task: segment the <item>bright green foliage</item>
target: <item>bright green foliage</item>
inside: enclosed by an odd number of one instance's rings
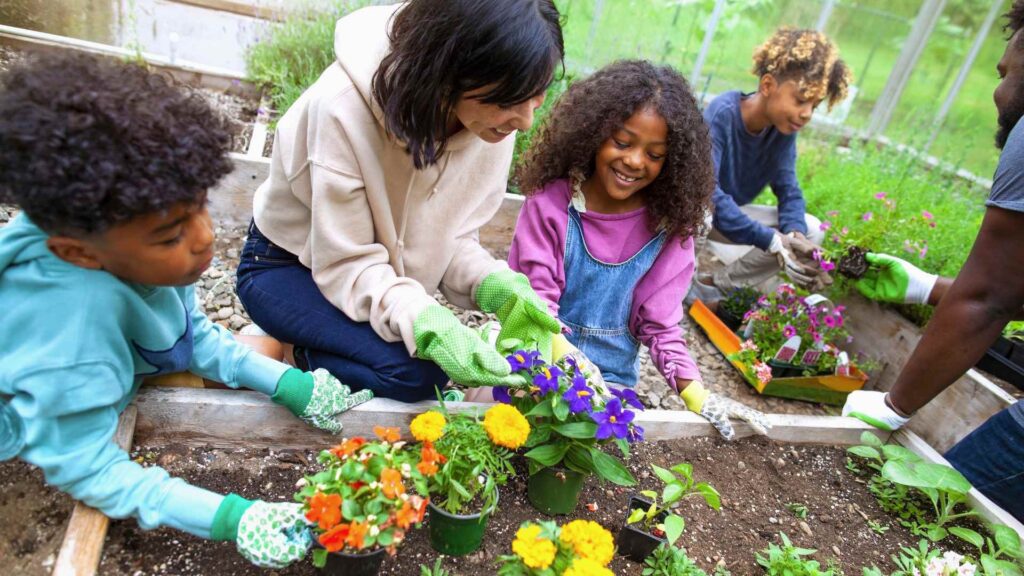
[[[948,533],[944,526],[954,519],[978,515],[972,508],[956,514],[955,509],[960,504],[966,505],[967,494],[972,486],[963,475],[949,466],[917,461],[901,460],[891,460],[886,462],[882,469],[882,476],[890,482],[915,489],[926,496],[932,505],[935,516],[935,521],[919,525],[916,533],[921,533],[934,542],[945,538]]]
[[[657,492],[649,490],[641,491],[641,494],[653,502],[646,511],[640,508],[633,509],[627,519],[628,524],[643,522],[644,529],[649,532],[656,528],[664,533],[669,545],[673,544],[680,536],[685,528],[685,521],[681,516],[669,511],[675,504],[688,497],[700,495],[711,508],[719,510],[721,505],[720,494],[707,482],[694,482],[692,464],[684,462],[665,469],[653,464],[651,466],[657,476],[665,484],[660,496]],[[667,514],[661,519],[663,513]]]
[[[273,28],[268,37],[250,47],[246,55],[247,74],[251,81],[267,87],[273,107],[278,114],[283,114],[304,91],[315,82],[327,67],[335,61],[334,44],[335,24],[341,16],[368,4],[368,0],[335,0],[333,5],[308,13],[296,14]]]
[[[450,572],[441,567],[442,559],[440,557],[435,560],[433,567],[429,567],[425,565],[420,565],[420,576],[452,576]]]
[[[982,573],[986,576],[1022,576],[1021,564],[1024,559],[1024,549],[1019,536],[1015,530],[1004,525],[991,525],[990,529],[993,537],[986,537],[973,530],[960,527],[949,527],[949,532],[975,546],[978,550],[978,557]]]
[[[645,561],[642,576],[707,576],[705,572],[689,558],[684,548],[678,548],[666,543],[661,543]]]
[[[864,432],[861,437],[862,445],[850,447],[847,451],[860,459],[872,472],[867,485],[869,490],[877,499],[883,510],[897,516],[899,522],[916,534],[922,534],[924,530],[920,527],[928,523],[926,508],[927,504],[923,496],[913,491],[907,486],[890,481],[881,474],[884,464],[890,460],[905,460],[920,461],[920,457],[903,447],[885,444],[870,432]],[[862,471],[853,461],[848,459],[847,468],[858,475]]]
[[[885,533],[889,531],[890,527],[879,522],[874,520],[869,519],[867,522],[868,527],[874,532],[880,535],[884,535]]]
[[[513,161],[510,170],[510,191],[516,193],[525,193],[530,191],[518,190],[518,184],[512,176],[511,172],[513,172],[523,159],[526,152],[541,129],[543,122],[558,99],[575,79],[575,74],[568,72],[564,72],[557,76],[547,89],[544,104],[534,112],[534,124],[529,130],[517,132],[514,150]]]
[[[786,504],[786,508],[796,517],[800,519],[806,519],[808,515],[809,510],[805,504],[795,502],[791,502]]]
[[[773,543],[763,550],[756,554],[756,562],[765,569],[765,573],[769,576],[833,576],[834,572],[830,569],[822,570],[818,561],[808,558],[817,550],[795,547],[784,533],[779,533],[782,543],[781,547]]]
[[[892,560],[897,565],[897,570],[893,572],[891,576],[914,576],[914,573],[925,574],[928,563],[941,555],[941,551],[930,547],[928,541],[924,540],[919,540],[918,548],[902,547],[898,555],[892,556]]]
[[[720,309],[737,317],[742,318],[746,312],[754,308],[761,295],[760,291],[751,287],[740,287],[728,291],[725,296],[719,303]]]

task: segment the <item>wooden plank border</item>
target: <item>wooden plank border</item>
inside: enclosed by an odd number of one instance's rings
[[[207,9],[265,20],[280,22],[286,20],[293,11],[286,6],[282,4],[276,6],[251,0],[170,0],[176,3],[190,5]]]
[[[144,52],[140,55],[149,65],[166,72],[179,81],[189,85],[216,90],[258,100],[260,91],[256,86],[246,80],[245,75],[237,71],[180,60],[172,61],[165,56]],[[18,50],[29,52],[52,52],[72,50],[126,59],[136,58],[136,52],[125,48],[51,34],[0,24],[0,44]]]

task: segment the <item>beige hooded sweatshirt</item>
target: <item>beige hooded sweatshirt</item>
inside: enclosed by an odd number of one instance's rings
[[[256,190],[253,217],[261,232],[277,245],[299,256],[326,298],[354,321],[367,321],[384,341],[404,341],[411,355],[416,351],[412,322],[425,307],[438,303],[432,296],[438,288],[451,303],[467,308],[476,308],[475,291],[485,276],[508,265],[494,258],[478,243],[478,229],[492,218],[501,205],[514,147],[514,136],[490,145],[465,129],[449,139],[446,151],[436,165],[417,171],[404,147],[386,134],[380,107],[372,99],[371,80],[380,62],[390,49],[386,31],[399,5],[363,8],[337,21],[335,34],[336,62],[290,107],[277,124],[269,178]]]

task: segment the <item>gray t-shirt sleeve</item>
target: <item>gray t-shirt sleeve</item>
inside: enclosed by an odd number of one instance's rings
[[[990,195],[985,205],[1018,212],[1024,212],[1024,121],[1019,121],[1009,136],[1003,150],[996,170]]]

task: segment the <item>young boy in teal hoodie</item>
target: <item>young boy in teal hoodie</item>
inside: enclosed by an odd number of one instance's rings
[[[112,441],[120,413],[134,397],[144,377],[186,370],[210,379],[263,392],[310,424],[337,433],[341,427],[333,416],[372,397],[368,390],[354,393],[325,372],[307,373],[260,355],[236,342],[225,329],[213,324],[196,304],[193,286],[213,258],[214,228],[205,206],[206,190],[232,169],[226,154],[231,140],[225,123],[202,99],[133,64],[81,55],[40,57],[11,67],[0,79],[0,202],[14,202],[24,211],[0,232],[0,304],[5,312],[5,329],[0,334],[0,460],[16,457],[42,468],[48,483],[114,518],[135,517],[144,528],[169,526],[206,538],[235,541],[240,554],[259,566],[281,567],[304,556],[312,540],[299,504],[252,502],[232,493],[225,497],[170,477],[162,468],[138,466]]]

